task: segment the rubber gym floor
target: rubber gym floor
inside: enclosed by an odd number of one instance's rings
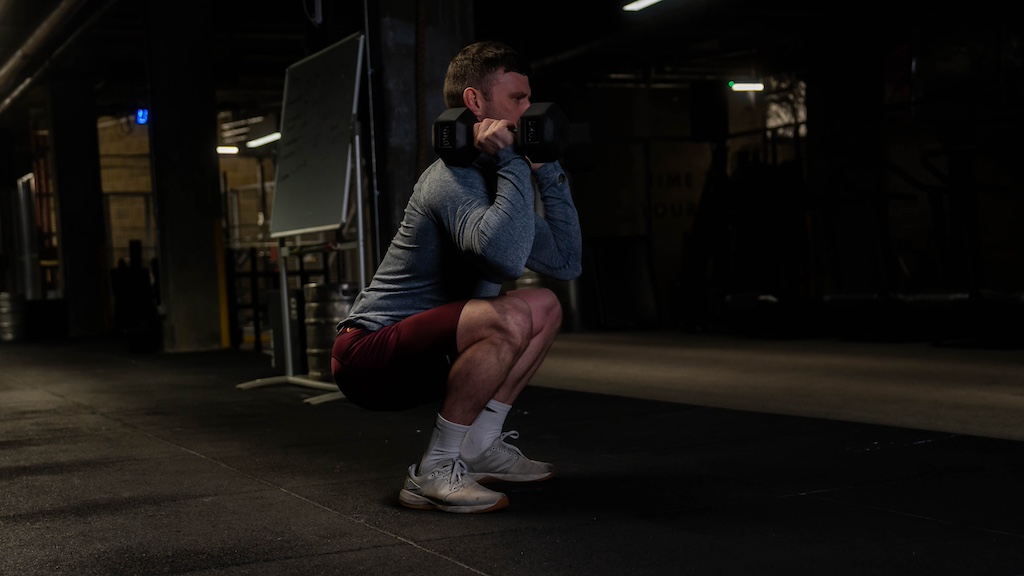
[[[13,575],[306,574],[651,575],[1024,575],[1024,361],[1021,349],[939,347],[922,342],[859,343],[830,339],[760,339],[653,332],[564,333],[506,422],[522,436],[514,442],[530,457],[556,463],[557,477],[538,484],[497,484],[510,497],[510,507],[490,514],[462,515],[404,509],[396,501],[407,467],[420,457],[437,406],[387,413],[365,411],[340,398],[323,402],[325,391],[290,382],[245,388],[238,384],[267,381],[282,374],[269,357],[240,349],[182,353],[135,353],[120,339],[0,343],[0,573]]]

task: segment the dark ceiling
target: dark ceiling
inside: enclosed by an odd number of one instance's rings
[[[151,50],[149,2],[141,0],[0,0],[0,61],[5,63],[8,74],[0,73],[0,105],[14,93],[20,106],[29,106],[56,67],[71,67],[95,77],[100,114],[113,113],[145,103],[147,96],[147,56]],[[223,107],[256,108],[279,106],[285,67],[306,56],[312,25],[306,17],[303,0],[267,1],[218,0],[205,5],[212,13],[211,27],[206,31],[179,26],[168,35],[182,43],[195,42],[199,33],[210,43],[210,53],[217,76],[217,101]],[[18,91],[19,84],[26,84],[32,91]]]
[[[537,73],[555,76],[559,82],[588,82],[684,78],[754,71],[757,66],[795,51],[795,35],[826,13],[789,10],[744,0],[667,0],[641,12],[623,12],[624,0],[592,0],[585,3],[520,0],[511,12],[507,4],[485,1],[473,2],[477,37],[507,40],[534,60]],[[0,62],[5,63],[5,74],[0,74],[0,93],[5,100],[28,77],[30,86],[40,83],[49,69],[66,63],[95,69],[101,106],[118,107],[144,98],[149,3],[139,0],[0,0]],[[271,106],[279,99],[285,67],[308,54],[319,28],[310,19],[315,0],[218,0],[207,5],[214,13],[211,37],[218,76],[218,99],[222,106]],[[362,28],[363,1],[323,1],[324,16]],[[181,30],[181,42],[188,42],[193,30]]]
[[[472,2],[476,36],[507,41],[526,53],[545,82],[568,84],[677,82],[800,71],[810,61],[846,60],[896,35],[910,39],[918,26],[930,23],[973,22],[983,35],[987,26],[1006,26],[1009,20],[987,2],[973,2],[971,10],[916,10],[914,5],[873,1],[840,8],[808,9],[793,0],[666,0],[638,13],[621,10],[627,0],[591,0],[582,3],[545,0],[520,0],[512,4],[481,0]],[[150,1],[138,0],[0,0],[0,122],[12,107],[29,105],[33,94],[57,65],[93,70],[101,114],[130,108],[145,101]],[[273,109],[279,105],[286,67],[309,54],[326,35],[364,29],[364,9],[377,10],[379,4],[362,0],[322,0],[324,18],[335,27],[316,26],[310,17],[317,0],[216,0],[189,4],[213,11],[212,28],[207,32],[217,75],[217,100],[222,109]],[[180,29],[180,42],[187,43],[203,31]],[[1019,57],[1020,46],[1007,48]]]
[[[538,14],[522,26],[508,26],[492,3],[481,3],[477,11],[477,31],[481,36],[505,39],[527,51],[541,73],[550,68],[575,82],[600,82],[615,78],[633,77],[638,79],[723,77],[735,72],[752,73],[775,57],[790,54],[798,47],[805,30],[827,15],[825,11],[787,10],[784,2],[767,3],[744,0],[667,0],[638,12],[626,12],[621,9],[627,0],[600,0],[583,4],[528,0],[516,3],[527,14]]]

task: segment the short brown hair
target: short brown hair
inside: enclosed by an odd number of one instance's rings
[[[478,89],[489,98],[493,73],[498,71],[513,72],[529,75],[529,64],[523,56],[506,44],[494,41],[481,41],[465,47],[450,62],[444,81],[443,92],[446,107],[451,108],[464,106],[463,91],[470,86]]]

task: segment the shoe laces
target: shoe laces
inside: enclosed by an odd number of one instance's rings
[[[500,440],[502,445],[506,448],[515,453],[519,456],[525,457],[519,448],[513,445],[506,443],[505,438],[518,439],[520,434],[515,430],[511,430],[507,432],[503,432],[500,436]]]
[[[451,463],[444,466],[446,468],[450,467],[449,484],[453,488],[462,484],[464,475],[467,471],[466,465],[461,458],[454,458]]]

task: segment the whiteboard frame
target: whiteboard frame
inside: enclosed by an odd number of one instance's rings
[[[286,69],[285,84],[281,109],[281,138],[278,144],[279,158],[275,178],[275,193],[270,222],[270,238],[279,238],[339,229],[348,218],[352,172],[353,146],[357,144],[355,134],[360,95],[365,45],[365,33],[356,32],[342,40],[292,64]],[[291,174],[288,170],[293,155],[297,155],[303,150],[292,151],[296,146],[296,141],[303,136],[287,129],[293,117],[289,117],[290,92],[294,97],[295,79],[300,71],[304,72],[324,59],[332,57],[335,51],[345,48],[352,42],[356,42],[356,57],[353,79],[352,107],[348,119],[348,137],[343,145],[346,149],[344,155],[344,181],[341,192],[342,196],[341,214],[337,221],[330,223],[293,224],[283,230],[274,226],[285,217],[283,208],[293,199],[289,192],[290,187],[288,180]],[[331,191],[312,191],[323,194]]]

